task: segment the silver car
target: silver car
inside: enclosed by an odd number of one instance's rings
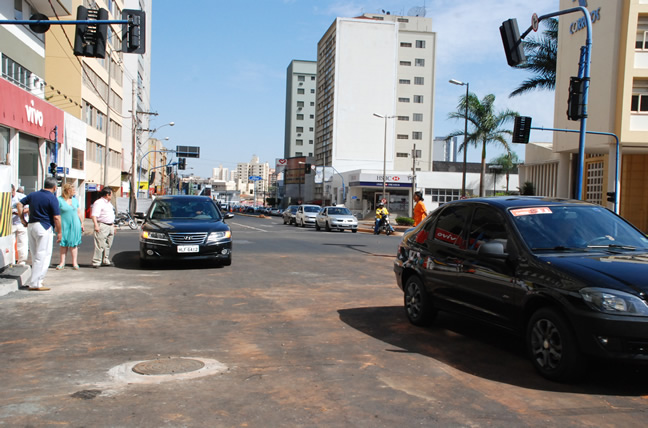
[[[321,227],[330,232],[333,229],[337,229],[341,231],[346,230],[350,230],[354,233],[357,233],[358,222],[357,218],[353,215],[349,209],[345,207],[332,206],[328,206],[321,209],[321,210],[317,215],[315,225],[316,230],[321,230]]]
[[[317,214],[321,209],[321,207],[317,205],[300,205],[297,210],[295,217],[295,225],[298,226],[304,227],[307,225],[315,225],[315,219]]]

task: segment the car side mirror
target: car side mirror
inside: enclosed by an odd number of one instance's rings
[[[508,257],[508,255],[505,251],[504,243],[500,242],[495,241],[491,242],[487,242],[480,245],[476,253],[481,256],[496,258],[500,259],[504,259]]]

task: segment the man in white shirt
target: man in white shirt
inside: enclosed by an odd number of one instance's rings
[[[17,203],[24,198],[26,195],[20,191],[22,187],[17,190],[12,183],[12,198],[11,202],[12,210],[12,231],[16,244],[16,262],[20,265],[25,265],[28,255],[28,239],[27,228],[22,223],[17,210]],[[23,207],[23,214],[28,214],[28,207],[27,206]]]
[[[112,190],[107,187],[100,191],[100,198],[93,203],[91,211],[91,218],[94,224],[94,252],[92,262],[93,268],[98,268],[102,265],[107,266],[113,266],[110,260],[109,256],[114,236],[114,226],[115,214],[113,206],[111,202],[112,196]]]

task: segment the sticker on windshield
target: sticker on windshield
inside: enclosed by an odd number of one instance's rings
[[[513,216],[522,216],[540,214],[552,214],[552,211],[547,207],[541,207],[537,208],[531,208],[515,209],[510,211]]]

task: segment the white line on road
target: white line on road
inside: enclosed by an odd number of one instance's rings
[[[262,232],[269,232],[266,230],[250,226],[245,225],[238,223],[232,223],[230,224],[235,225],[250,229]]]

